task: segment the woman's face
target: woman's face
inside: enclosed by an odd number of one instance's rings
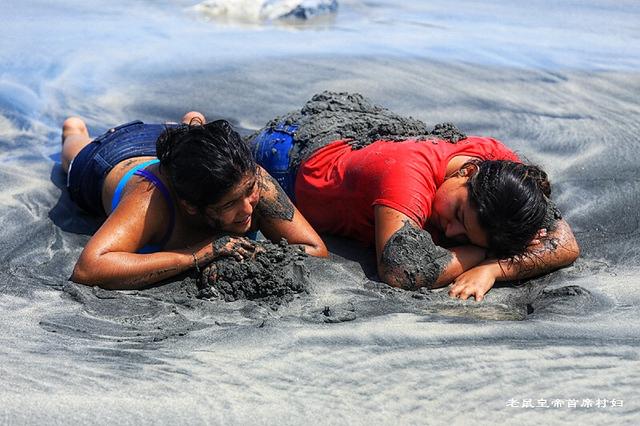
[[[208,206],[205,210],[205,216],[208,224],[214,229],[235,234],[244,234],[250,230],[252,223],[252,214],[260,198],[260,191],[257,176],[252,173],[247,175],[218,202]]]
[[[432,212],[429,221],[432,226],[441,231],[450,242],[460,245],[471,244],[482,247],[488,247],[488,239],[486,233],[480,225],[476,209],[469,200],[469,193],[466,183],[469,177],[456,175],[446,179],[442,185],[437,189],[432,206]]]

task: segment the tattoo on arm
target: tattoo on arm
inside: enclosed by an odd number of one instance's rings
[[[451,252],[435,244],[428,232],[413,226],[407,219],[402,227],[394,233],[384,246],[381,258],[381,262],[385,269],[395,275],[401,288],[408,290],[415,290],[423,286],[431,288],[443,271],[453,258]]]
[[[127,282],[128,285],[133,286],[137,286],[143,284],[150,284],[160,280],[157,278],[162,277],[167,278],[174,275],[178,272],[178,267],[171,267],[169,268],[162,269],[155,271],[153,271],[142,276],[133,279]]]
[[[570,240],[573,238],[567,234],[566,223],[560,220],[556,220],[554,224],[554,229],[546,236],[540,239],[540,244],[533,247],[521,255],[509,261],[510,266],[518,265],[519,275],[518,279],[525,278],[547,272],[555,269],[560,265],[558,262],[563,262],[562,259],[566,257],[568,252],[574,252]]]
[[[534,272],[539,272],[552,269],[549,265],[549,258],[556,255],[558,248],[561,248],[561,237],[563,230],[559,226],[562,216],[554,202],[550,198],[547,202],[546,214],[542,226],[548,233],[545,237],[540,238],[540,245],[528,250],[521,255],[515,257],[509,261],[511,265],[518,264],[521,272],[526,276]]]
[[[557,249],[559,245],[559,239],[557,238],[552,237],[550,238],[545,238],[543,241],[544,246],[545,250],[549,250],[552,251]]]
[[[264,218],[276,219],[292,221],[294,214],[294,207],[289,198],[275,179],[266,173],[264,173],[260,182],[261,194],[260,200],[255,210]]]

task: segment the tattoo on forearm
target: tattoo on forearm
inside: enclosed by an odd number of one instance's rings
[[[262,194],[259,202],[255,210],[264,218],[278,219],[292,221],[294,214],[294,207],[286,194],[274,178],[267,174],[263,174],[261,184]]]
[[[144,275],[133,279],[127,282],[128,285],[136,286],[142,284],[149,284],[158,281],[160,277],[166,278],[171,276],[177,274],[179,268],[175,267],[170,267],[148,273]]]
[[[557,249],[559,245],[559,241],[558,238],[552,238],[545,238],[543,242],[545,249],[546,250],[550,250],[552,251]]]
[[[453,257],[450,251],[436,245],[428,232],[413,226],[409,221],[405,221],[403,227],[394,233],[384,246],[381,258],[381,262],[385,269],[396,273],[401,287],[407,290],[415,290],[421,286],[432,287],[442,272],[451,261]]]
[[[527,278],[548,272],[573,262],[579,253],[579,248],[568,224],[563,219],[557,219],[554,224],[554,229],[545,236],[539,239],[540,243],[532,246],[524,253],[511,259],[504,259],[500,261],[506,267],[511,268],[515,268],[516,275],[515,279],[520,279]],[[513,276],[513,271],[509,274]]]

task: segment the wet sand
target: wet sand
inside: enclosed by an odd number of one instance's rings
[[[475,410],[483,421],[511,421],[519,415],[505,405],[510,398],[619,398],[628,406],[608,411],[536,411],[538,418],[565,421],[577,416],[589,423],[622,418],[632,414],[637,379],[627,374],[636,361],[638,300],[635,290],[640,260],[637,243],[638,170],[632,166],[628,143],[613,143],[602,150],[603,134],[615,133],[617,139],[631,141],[634,127],[614,125],[600,130],[579,119],[581,138],[564,138],[556,120],[515,113],[501,120],[507,129],[496,129],[502,139],[513,139],[519,152],[548,164],[557,203],[576,233],[584,253],[574,266],[519,286],[495,287],[482,303],[449,299],[446,290],[410,292],[393,289],[376,281],[371,254],[343,240],[328,239],[334,257],[328,261],[305,259],[309,272],[304,292],[294,293],[275,310],[262,300],[199,299],[197,277],[190,276],[143,291],[108,292],[66,282],[75,260],[97,223],[77,210],[61,188],[63,176],[53,162],[28,169],[4,168],[3,257],[5,261],[0,288],[5,315],[2,375],[6,380],[1,393],[8,418],[60,422],[70,419],[81,423],[91,413],[113,421],[155,419],[154,410],[164,408],[167,418],[240,423],[280,420],[283,400],[291,423],[324,415],[328,422],[351,422],[358,418],[387,423],[396,417],[410,424],[429,412],[440,412],[439,420],[462,422],[455,399],[484,406]],[[534,150],[521,135],[553,134],[560,142],[545,138]],[[591,79],[577,75],[565,78],[587,94]],[[606,82],[610,90],[620,84],[633,84],[633,78],[612,74]],[[476,116],[476,128],[484,129],[500,113]],[[301,409],[316,401],[320,393],[325,401],[301,414]],[[551,96],[559,90],[555,86],[540,96]],[[139,400],[140,392],[152,396],[152,400]],[[327,404],[334,407],[329,415],[324,414]],[[21,136],[20,143],[29,146],[29,139]],[[585,171],[601,173],[596,179]],[[116,414],[104,407],[118,407]],[[623,212],[614,218],[609,211]]]

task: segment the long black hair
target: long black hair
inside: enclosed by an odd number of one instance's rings
[[[207,205],[216,203],[245,176],[256,172],[256,164],[247,145],[226,120],[218,120],[204,125],[183,125],[166,129],[159,137],[156,143],[156,153],[162,169],[168,176],[177,196],[203,211]]]
[[[479,168],[469,179],[467,183],[470,201],[477,210],[480,224],[487,233],[489,249],[497,258],[512,258],[524,254],[530,242],[544,225],[551,192],[551,188],[545,172],[537,166],[502,160],[488,160],[484,161],[472,161]]]

